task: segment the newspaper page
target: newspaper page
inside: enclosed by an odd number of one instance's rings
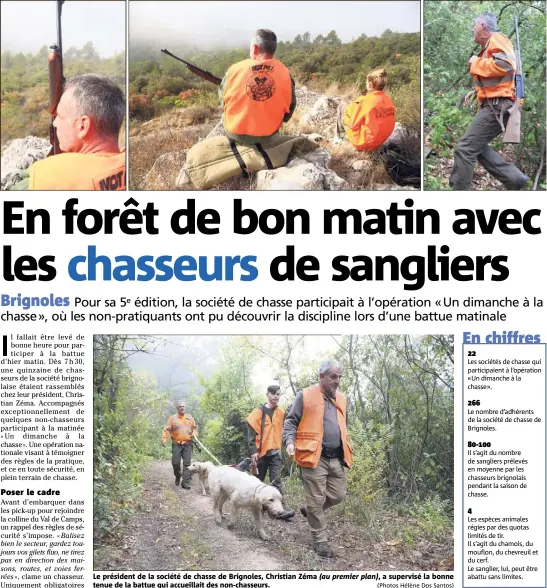
[[[2,246],[0,394],[0,588],[279,588],[301,582],[310,588],[331,585],[376,588],[545,588],[545,385],[545,279],[541,259],[545,249],[545,2],[150,2],[68,2],[2,2]],[[293,90],[282,79],[295,81],[296,109],[280,137],[297,136],[300,150],[284,165],[266,160],[289,157],[275,140],[245,150],[245,132],[228,142],[232,98],[255,109],[287,88],[287,111]],[[61,23],[64,46],[50,51],[50,74],[66,78],[52,112],[35,124],[54,129],[47,145],[14,122],[21,115],[33,119],[32,100],[48,102],[38,69],[48,58],[36,20],[47,21],[51,38]],[[405,150],[358,150],[367,133],[352,135],[348,120],[368,99],[382,100],[380,125],[404,121]],[[492,113],[510,130],[520,114],[521,143],[506,149],[489,138],[464,190],[465,161]],[[493,42],[518,44],[527,64],[526,97],[517,113],[502,94],[518,91],[519,66],[508,45],[494,57],[477,56]],[[99,117],[117,121],[107,151],[85,150],[99,133]],[[9,28],[25,15],[36,42],[20,46]],[[210,154],[228,144],[237,174],[211,164]],[[453,106],[475,82],[475,99],[494,91],[482,107]],[[477,66],[508,69],[494,78],[470,73]],[[250,50],[252,75],[242,87],[237,81]],[[416,145],[410,121],[417,107],[422,131]],[[127,97],[125,123],[116,111],[120,88]],[[218,84],[223,104],[210,107],[211,84]],[[342,135],[325,141],[323,118]],[[113,107],[94,111],[94,91]],[[226,178],[209,189],[211,168]],[[272,60],[272,30],[277,31],[277,61]],[[365,94],[351,96],[345,77]],[[107,189],[121,193],[97,198],[94,191]],[[250,109],[237,128],[249,130]],[[420,151],[417,186],[414,150]],[[450,40],[461,44],[447,58]],[[303,139],[318,144],[307,152]],[[91,34],[97,21],[105,30]]]

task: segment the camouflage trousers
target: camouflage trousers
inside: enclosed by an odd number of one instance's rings
[[[474,169],[477,162],[481,164],[489,173],[504,184],[507,189],[518,190],[522,188],[528,179],[513,163],[507,161],[489,146],[490,142],[502,132],[501,122],[506,126],[509,115],[507,111],[512,106],[512,101],[506,97],[483,103],[479,111],[455,150],[454,165],[449,181],[454,190],[469,190],[472,182]]]

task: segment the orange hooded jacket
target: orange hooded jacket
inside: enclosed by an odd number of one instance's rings
[[[474,86],[479,102],[482,104],[486,98],[505,97],[514,101],[516,96],[515,87],[516,58],[513,46],[508,37],[501,33],[493,33],[484,48],[479,54],[479,58],[473,61],[470,66],[470,72],[474,79]]]
[[[347,138],[356,149],[370,151],[378,148],[384,143],[393,131],[395,124],[395,114],[396,110],[389,96],[384,91],[373,90],[351,103],[345,110],[343,123],[348,127],[346,134]]]
[[[318,384],[303,390],[303,408],[302,417],[297,429],[295,441],[295,462],[302,467],[315,468],[318,464],[321,456],[323,432],[323,423],[326,401],[321,386]],[[346,424],[346,397],[338,391],[333,402],[337,409],[337,422],[340,429],[343,452],[343,459],[348,468],[353,465],[353,455]]]
[[[292,83],[289,71],[280,61],[273,59],[257,60],[247,59],[231,66],[226,74],[222,98],[224,106],[224,128],[230,133],[236,135],[269,136],[273,134],[281,127],[285,115],[289,113],[292,100]]]
[[[29,190],[125,190],[126,182],[126,156],[124,150],[120,153],[110,154],[97,154],[63,153],[37,161],[29,167]]]
[[[273,411],[273,420],[271,420],[267,414],[264,423],[264,428],[262,442],[261,441],[261,428],[263,412],[262,408],[257,408],[252,411],[247,418],[247,422],[252,429],[256,432],[256,447],[259,452],[259,458],[263,457],[269,450],[276,449],[281,449],[284,414],[284,410],[278,407]]]

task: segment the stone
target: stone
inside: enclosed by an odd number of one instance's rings
[[[10,188],[22,179],[17,172],[27,169],[34,162],[47,157],[51,149],[51,144],[48,140],[33,136],[26,136],[28,137],[13,140],[7,145],[2,153],[0,168],[1,168],[1,189],[6,190]]]
[[[178,187],[183,187],[191,185],[191,181],[187,174],[187,173],[184,167],[180,170],[180,171],[175,181],[175,187],[180,188]]]
[[[176,185],[181,169],[184,165],[186,160],[187,150],[177,152],[171,152],[163,154],[157,159],[145,178],[145,184],[147,190],[167,190],[171,189]]]
[[[318,168],[312,164],[307,162],[298,163],[294,166],[294,160],[291,167],[283,167],[273,170],[263,170],[258,172],[256,176],[256,190],[323,190],[323,183],[324,173]]]
[[[256,178],[256,190],[345,190],[349,188],[349,184],[330,169],[313,163],[302,158],[295,158],[289,162],[287,166],[271,170],[258,171]]]
[[[331,160],[331,156],[329,152],[325,149],[317,149],[304,154],[303,153],[300,157],[306,161],[322,167],[327,169]]]
[[[346,190],[349,189],[349,185],[347,181],[339,176],[332,170],[326,170],[323,180],[325,190],[334,191]]]
[[[336,113],[337,105],[336,101],[326,96],[321,96],[315,103],[309,110],[309,111],[302,116],[299,123],[301,128],[310,125],[314,125],[318,123],[332,118],[334,113]]]

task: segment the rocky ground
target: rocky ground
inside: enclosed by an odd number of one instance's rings
[[[297,108],[291,120],[281,128],[281,134],[304,136],[317,143],[317,152],[292,158],[285,167],[253,174],[249,180],[236,177],[222,185],[214,186],[214,190],[375,190],[412,189],[399,187],[389,176],[383,161],[377,155],[358,152],[347,142],[341,143],[334,142],[337,110],[342,97],[325,95],[303,88],[297,88]],[[223,134],[220,118],[220,109],[194,109],[178,110],[133,128],[130,140],[130,187],[137,189],[160,190],[195,190],[182,171],[188,149],[198,141]],[[414,151],[419,162],[419,137],[413,136],[411,140]],[[197,114],[199,124],[193,124]]]
[[[50,142],[48,140],[32,136],[20,139],[16,139],[7,144],[2,150],[0,170],[1,168],[1,190],[7,190],[20,181],[19,171],[26,169],[35,161],[45,158],[48,154],[51,148]]]
[[[291,522],[266,519],[265,528],[271,539],[265,541],[259,540],[250,512],[241,511],[236,527],[231,531],[226,528],[226,521],[219,525],[214,522],[211,498],[202,495],[198,480],[195,476],[189,491],[174,485],[171,464],[167,461],[155,461],[145,470],[139,509],[111,536],[94,543],[94,570],[447,570],[453,570],[453,534],[432,542],[416,535],[410,544],[391,534],[409,521],[371,520],[366,526],[344,518],[342,507],[336,507],[328,511],[327,520],[335,557],[330,560],[319,559],[312,550],[307,520],[298,513]],[[286,492],[287,506],[298,509],[302,495]],[[371,536],[372,526],[387,537]]]

